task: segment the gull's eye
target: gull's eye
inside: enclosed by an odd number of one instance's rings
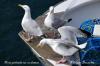
[[[71,18],[67,20],[69,21],[68,22],[72,21],[72,18]]]

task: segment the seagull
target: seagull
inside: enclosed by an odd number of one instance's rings
[[[32,19],[30,11],[30,7],[27,5],[23,5],[19,4],[18,6],[22,7],[25,11],[25,13],[22,20],[21,25],[23,29],[28,35],[29,38],[25,40],[27,41],[30,41],[33,37],[34,36],[42,36],[43,34],[43,33],[36,21]]]
[[[63,19],[57,18],[54,14],[54,6],[50,6],[49,9],[49,13],[48,11],[47,16],[44,21],[44,25],[48,28],[52,30],[54,30],[54,32],[57,32],[57,30],[55,30],[62,26],[66,24],[67,21],[61,20]],[[68,21],[69,21],[69,20],[68,19]]]
[[[63,40],[67,40],[72,42],[76,45],[72,45],[75,47],[80,49],[84,49],[87,45],[87,43],[86,43],[79,45],[78,44],[77,37],[86,37],[87,39],[87,34],[83,33],[80,29],[70,26],[63,26],[59,28],[58,29],[59,34],[60,33],[62,41]]]
[[[65,24],[65,21],[64,21],[59,18],[55,17],[54,12],[54,7],[52,6],[50,6],[49,11],[46,18],[45,17],[44,24],[45,26],[52,29],[57,29]]]
[[[87,34],[84,33],[79,29],[72,26],[63,26],[59,28],[58,29],[59,34],[60,32],[61,38],[62,39],[66,40],[66,39],[71,41],[75,43],[76,44],[78,44],[77,37],[86,37],[87,39]]]
[[[67,58],[71,56],[79,50],[83,49],[87,46],[87,42],[84,43],[80,45],[78,45],[78,42],[76,37],[79,35],[86,36],[85,34],[78,29],[74,27],[70,26],[63,26],[59,28],[58,29],[59,34],[60,32],[61,38],[57,39],[51,39],[47,38],[46,40],[46,38],[41,40],[39,44],[36,46],[39,47],[39,46],[42,47],[46,44],[47,44],[51,47],[54,52],[58,54],[63,56],[63,58],[56,63],[65,63],[66,60],[69,60],[65,58]]]
[[[80,47],[81,49],[85,48],[87,43],[79,45],[75,45],[74,42],[69,41],[69,40],[55,39],[54,39],[45,38],[41,40],[37,46],[37,47],[41,47],[41,48],[46,44],[50,47],[51,47],[54,52],[62,56],[63,56],[61,60],[57,61],[58,65],[60,63],[64,64],[63,63],[69,62],[69,60],[70,56],[71,56],[79,50]],[[83,45],[85,46],[81,48],[82,45]]]

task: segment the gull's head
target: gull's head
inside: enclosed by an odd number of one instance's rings
[[[54,6],[50,6],[49,9],[50,13],[52,11],[54,11]]]
[[[25,10],[30,10],[30,7],[27,5],[18,4],[20,5],[17,5]]]
[[[41,48],[47,43],[46,40],[47,39],[42,39],[37,46],[37,47],[41,47]]]

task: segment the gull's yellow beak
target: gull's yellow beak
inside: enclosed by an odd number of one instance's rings
[[[39,47],[43,48],[44,44],[40,44],[40,43],[37,45],[37,49]]]

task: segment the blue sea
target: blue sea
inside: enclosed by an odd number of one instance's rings
[[[24,10],[22,10],[19,6],[18,8],[18,4],[26,4],[30,6],[31,10],[32,18],[34,19],[46,11],[49,7],[49,6],[54,5],[62,0],[0,0],[0,66],[43,66],[32,52],[28,46],[24,43],[18,35],[18,33],[22,30],[21,23],[22,18],[24,14]],[[10,62],[33,62],[31,61],[35,62],[39,62],[38,63],[28,64],[23,63],[23,64],[18,63],[16,64]]]

